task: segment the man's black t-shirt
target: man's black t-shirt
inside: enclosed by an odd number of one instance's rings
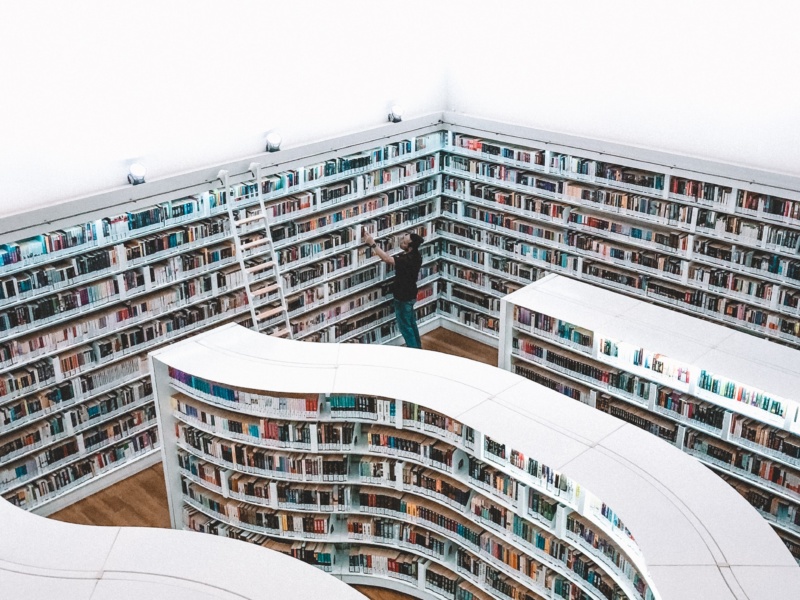
[[[416,300],[417,294],[417,281],[422,262],[421,254],[416,249],[409,252],[399,254],[394,257],[395,275],[392,290],[395,299],[401,301]]]

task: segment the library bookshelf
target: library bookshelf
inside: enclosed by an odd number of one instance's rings
[[[553,273],[503,298],[498,365],[639,427],[691,454],[726,480],[766,518],[797,559],[800,554],[800,352],[728,328],[576,281]]]
[[[0,245],[0,493],[11,503],[46,515],[159,460],[155,411],[145,355],[150,350],[224,322],[240,322],[268,335],[342,341],[355,338],[386,341],[397,338],[390,312],[390,298],[382,287],[387,268],[360,242],[361,226],[372,230],[380,240],[410,229],[432,239],[432,224],[438,209],[438,154],[443,136],[428,120],[394,130],[394,140],[375,133],[349,137],[347,154],[306,147],[278,171],[258,161],[224,165],[213,175],[201,173],[180,181],[156,182],[162,190],[131,201],[125,192],[105,196],[114,209],[84,213],[82,221],[59,222],[44,232]],[[430,329],[437,302],[437,261],[431,245],[426,249],[418,305]],[[18,218],[8,225],[23,231]]]
[[[229,540],[165,529],[130,527],[103,527],[68,524],[44,518],[22,510],[0,498],[0,591],[2,598],[23,598],[29,600],[133,600],[144,598],[155,600],[275,600],[299,593],[308,598],[330,597],[351,600],[363,600],[364,596],[349,586],[325,575],[312,567],[275,552],[266,552],[254,547]]]
[[[554,272],[689,313],[796,347],[800,341],[800,255],[800,182],[795,178],[535,130],[458,115],[447,116],[449,137],[442,153],[442,218],[437,224],[442,241],[443,272],[464,281],[477,281],[483,292],[496,297],[498,279],[514,285]],[[498,302],[493,298],[484,306],[469,305],[497,332]]]
[[[469,600],[475,598],[678,599],[769,598],[800,585],[800,569],[770,527],[742,497],[687,454],[637,428],[502,369],[434,352],[361,344],[312,344],[266,336],[230,323],[150,353],[162,442],[163,461],[172,526],[245,540],[290,554],[348,582],[405,590],[420,598]]]
[[[267,153],[132,187],[128,186],[39,210],[0,218],[0,496],[28,510],[47,515],[158,460],[158,441],[145,355],[151,350],[223,323],[239,322],[267,334],[308,341],[400,344],[385,283],[391,272],[359,239],[365,226],[388,251],[396,253],[395,234],[413,230],[426,238],[417,313],[423,332],[442,326],[497,347],[501,298],[552,271],[792,346],[800,346],[800,219],[800,181],[794,178],[447,113],[438,113],[313,144]]]

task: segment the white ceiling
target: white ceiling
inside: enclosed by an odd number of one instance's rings
[[[128,165],[136,159],[146,164],[149,180],[260,152],[268,130],[279,130],[287,147],[382,124],[391,101],[401,102],[408,118],[445,109],[537,127],[800,175],[800,113],[797,109],[800,8],[787,0],[745,1],[626,0],[543,2],[531,0],[408,0],[398,2],[359,0],[274,2],[193,0],[65,3],[54,1],[6,3],[0,9],[0,72],[4,93],[0,95],[0,214],[11,214],[124,184]]]

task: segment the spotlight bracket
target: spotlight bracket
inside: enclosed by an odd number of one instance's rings
[[[270,132],[266,137],[266,152],[276,152],[280,150],[280,146],[282,142],[282,138],[279,134],[275,132]]]
[[[127,176],[127,180],[129,184],[133,185],[137,185],[145,183],[146,174],[146,170],[144,166],[140,163],[132,163],[129,168],[129,172]]]

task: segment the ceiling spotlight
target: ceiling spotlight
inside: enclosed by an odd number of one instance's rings
[[[136,185],[141,184],[145,182],[146,169],[142,164],[138,163],[132,163],[129,168],[129,173],[127,177],[128,181],[131,185]]]
[[[279,150],[282,139],[278,133],[272,132],[267,135],[266,140],[266,152],[275,152]]]
[[[388,115],[388,121],[394,123],[398,123],[402,121],[403,114],[403,110],[401,106],[397,105],[392,105],[390,109],[390,113]]]

